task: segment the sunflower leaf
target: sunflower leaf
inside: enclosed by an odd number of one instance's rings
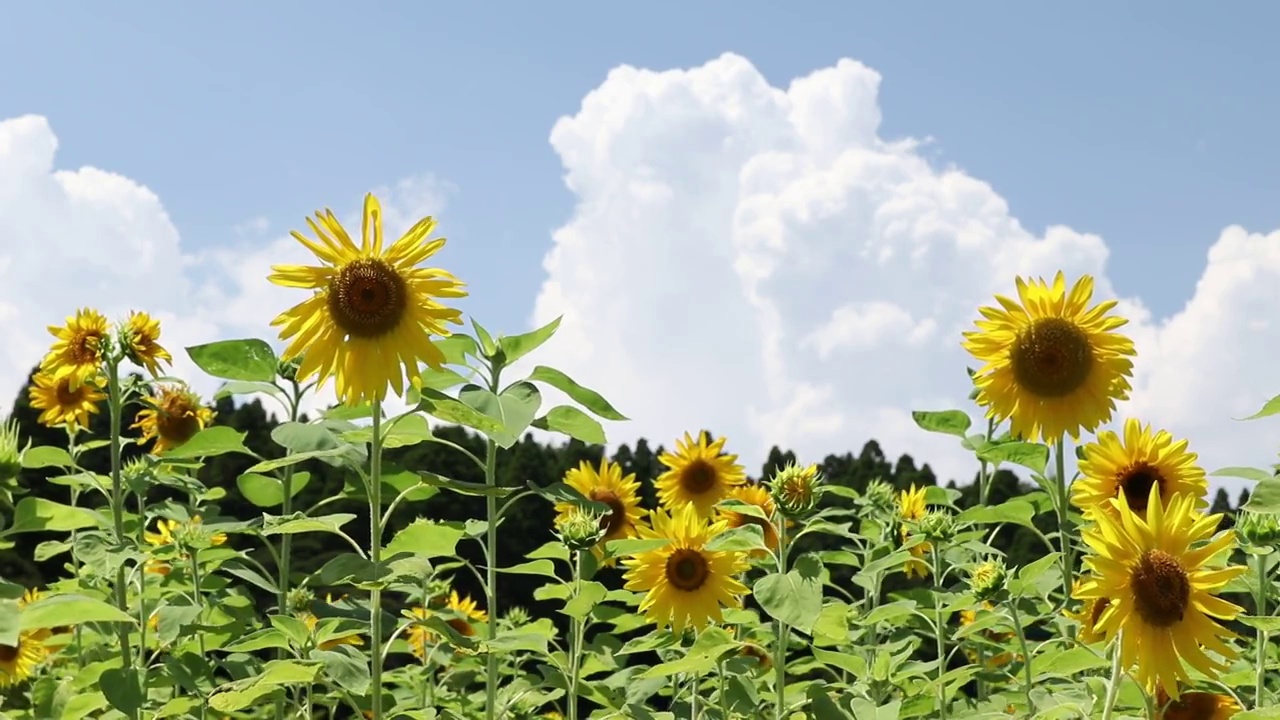
[[[92,527],[99,524],[99,515],[93,511],[86,508],[64,505],[51,500],[28,496],[17,503],[12,518],[12,523],[1,535],[35,531],[50,531],[65,532]]]
[[[807,634],[811,634],[814,623],[820,615],[822,607],[821,562],[813,554],[806,554],[797,558],[796,567],[785,574],[771,573],[757,580],[753,587],[753,594],[764,610],[773,618],[789,625]]]
[[[1258,481],[1244,507],[1252,512],[1267,514],[1280,514],[1280,478],[1271,477]]]
[[[487,330],[476,321],[473,316],[471,322],[480,344],[480,348],[485,356],[490,359],[496,355],[498,348],[491,335]]]
[[[536,428],[553,432],[557,432],[591,445],[604,444],[607,440],[603,429],[600,423],[575,407],[566,405],[561,405],[553,408],[544,416],[534,421],[531,426]]]
[[[499,337],[498,342],[499,348],[503,351],[505,364],[509,366],[524,356],[541,346],[555,334],[562,320],[562,315],[543,326],[531,332],[508,337]]]
[[[971,420],[967,414],[959,410],[946,410],[944,411],[912,411],[912,417],[918,426],[927,431],[953,435],[962,438],[971,425]]]
[[[531,381],[542,382],[561,391],[599,417],[610,420],[619,421],[625,421],[629,419],[620,413],[606,400],[599,393],[580,385],[564,373],[558,370],[545,366],[535,366],[533,371],[527,379]]]
[[[434,346],[444,355],[446,363],[453,365],[467,366],[466,358],[468,354],[474,357],[479,356],[479,351],[476,341],[468,335],[461,333],[454,333],[449,336],[433,342]]]
[[[37,446],[28,449],[21,454],[22,467],[29,469],[38,469],[48,467],[56,467],[73,468],[77,465],[66,450],[52,446]]]
[[[497,440],[494,436],[503,434],[505,430],[503,423],[496,419],[457,399],[448,396],[441,392],[424,387],[421,392],[422,398],[419,405],[419,409],[445,422],[462,425],[471,428]]]
[[[406,526],[395,535],[385,548],[385,553],[390,556],[400,552],[407,552],[422,557],[448,557],[455,554],[457,544],[464,534],[464,529],[456,524],[437,523],[425,520],[418,520]]]
[[[88,622],[114,622],[133,623],[135,619],[114,606],[103,601],[80,595],[66,594],[46,596],[26,606],[20,614],[21,630],[26,631],[72,625]]]
[[[219,341],[185,348],[189,356],[202,370],[210,375],[222,379],[247,381],[270,382],[274,380],[279,362],[270,345],[258,338]]]
[[[228,426],[213,426],[203,429],[184,443],[164,453],[165,459],[178,459],[210,457],[232,453],[239,453],[253,456],[257,456],[243,444],[247,433],[238,431]]]
[[[1043,474],[1047,465],[1049,457],[1049,448],[1043,444],[1015,441],[1000,443],[990,443],[977,452],[979,459],[992,463],[1009,462],[1026,467],[1038,473]]]
[[[1280,394],[1266,402],[1260,410],[1252,415],[1242,418],[1236,419],[1242,421],[1253,420],[1280,414]]]
[[[1234,477],[1258,481],[1264,481],[1274,479],[1274,472],[1257,468],[1247,467],[1225,467],[1210,473],[1211,476],[1224,477]]]

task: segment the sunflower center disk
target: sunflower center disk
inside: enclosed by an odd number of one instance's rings
[[[698,551],[686,548],[677,550],[667,559],[665,570],[666,578],[671,585],[682,591],[691,592],[700,588],[707,580],[709,573],[709,567],[705,557]]]
[[[699,459],[688,464],[683,470],[680,477],[681,486],[689,494],[702,494],[712,489],[717,479],[716,469],[705,460]]]
[[[1141,463],[1123,473],[1120,488],[1124,493],[1131,509],[1141,514],[1145,512],[1148,506],[1150,488],[1154,485],[1159,486],[1163,498],[1164,479],[1157,469],[1145,463]]]
[[[63,407],[69,407],[78,405],[82,402],[86,391],[86,386],[83,385],[75,391],[71,391],[69,383],[64,379],[56,383],[55,390],[58,404]]]
[[[1109,599],[1097,599],[1093,603],[1090,620],[1090,628],[1096,627],[1102,616],[1105,610],[1109,607],[1110,603]]]
[[[96,362],[101,338],[100,334],[95,331],[82,331],[75,334],[70,344],[71,356],[76,364],[87,364]]]
[[[390,265],[380,259],[359,259],[346,264],[330,282],[328,297],[328,307],[335,324],[351,337],[362,338],[375,338],[387,334],[396,328],[407,308],[407,295],[404,280]]]
[[[192,407],[188,400],[180,395],[174,395],[162,402],[156,420],[157,435],[171,443],[184,443],[195,435],[200,430],[199,419],[196,413],[196,408]]]
[[[1169,627],[1181,621],[1189,603],[1191,592],[1190,580],[1181,564],[1169,554],[1159,550],[1150,550],[1143,555],[1132,572],[1130,582],[1135,601],[1135,609],[1147,624],[1160,628]]]
[[[1059,318],[1046,318],[1037,321],[1017,337],[1011,355],[1011,367],[1018,384],[1030,392],[1042,397],[1055,398],[1067,396],[1082,386],[1088,377],[1093,364],[1093,351],[1086,334],[1072,322]]]
[[[626,510],[622,502],[614,492],[610,490],[593,489],[590,494],[591,500],[608,505],[610,509],[610,513],[602,517],[599,522],[600,529],[605,532],[606,536],[611,536],[621,529],[625,521]]]
[[[18,656],[19,649],[17,647],[0,644],[0,663],[12,663]]]

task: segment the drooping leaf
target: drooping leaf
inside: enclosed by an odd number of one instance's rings
[[[21,628],[26,631],[73,625],[89,622],[112,622],[133,623],[135,619],[112,605],[100,600],[81,595],[72,594],[46,595],[27,606],[20,612]]]
[[[545,366],[536,366],[528,378],[531,381],[542,382],[561,391],[596,415],[605,419],[617,421],[625,421],[629,419],[620,413],[606,400],[598,393],[579,384],[561,371]]]
[[[231,453],[254,455],[244,444],[244,439],[247,434],[227,426],[215,425],[203,429],[186,442],[165,452],[164,456],[167,460],[210,457]]]
[[[230,380],[270,382],[275,378],[279,361],[269,344],[259,339],[235,339],[215,342],[186,348],[188,354],[197,365],[208,374],[215,377]]]
[[[606,436],[600,423],[575,407],[566,405],[561,405],[552,408],[544,417],[536,419],[532,424],[533,427],[563,434],[589,444],[605,444]]]
[[[531,383],[522,381],[514,384],[498,395],[474,384],[468,384],[459,391],[459,400],[469,407],[500,424],[501,429],[495,432],[483,431],[501,447],[508,448],[515,444],[534,419],[541,402],[541,392]]]
[[[42,498],[29,496],[19,501],[14,511],[12,523],[1,535],[35,531],[48,531],[65,532],[92,527],[98,524],[99,516],[90,509],[66,505]]]
[[[1049,450],[1047,446],[1042,444],[1015,441],[1013,442],[990,443],[982,447],[978,452],[979,458],[992,463],[1010,462],[1033,470],[1038,473],[1043,474],[1047,465],[1049,457]]]

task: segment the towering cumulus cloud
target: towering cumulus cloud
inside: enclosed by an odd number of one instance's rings
[[[969,479],[975,470],[951,438],[928,435],[914,426],[909,410],[971,407],[960,335],[995,293],[1012,294],[1015,274],[1095,274],[1098,298],[1115,297],[1106,273],[1107,247],[1102,238],[1055,225],[1039,237],[1022,227],[993,187],[956,169],[931,167],[914,140],[880,136],[879,73],[848,59],[777,89],[747,59],[728,53],[698,68],[660,72],[621,66],[585,97],[577,114],[559,119],[550,135],[576,203],[571,220],[555,232],[533,318],[538,324],[564,313],[562,336],[542,359],[603,390],[635,421],[613,435],[665,439],[702,426],[732,437],[731,447],[756,467],[769,445],[778,444],[815,460],[877,438],[891,457],[904,451],[931,462],[944,478]],[[1139,350],[1133,399],[1119,409],[1189,437],[1209,471],[1226,465],[1269,464],[1280,446],[1280,422],[1236,423],[1280,390],[1280,330],[1273,319],[1280,306],[1280,232],[1260,236],[1232,226],[1223,231],[1184,310],[1167,319],[1154,319],[1137,297],[1120,301]]]

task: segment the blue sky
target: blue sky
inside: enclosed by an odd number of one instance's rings
[[[468,308],[496,327],[516,332],[526,323],[552,230],[567,218],[573,206],[547,135],[557,117],[575,112],[583,96],[621,62],[657,69],[698,65],[728,50],[747,56],[775,86],[848,56],[882,73],[883,136],[933,136],[932,157],[992,183],[1030,230],[1061,222],[1105,237],[1113,253],[1109,272],[1119,292],[1141,296],[1159,316],[1178,310],[1191,294],[1207,249],[1224,225],[1237,221],[1254,230],[1280,226],[1280,145],[1273,141],[1280,104],[1280,60],[1272,49],[1280,8],[1254,3],[1217,13],[1209,5],[1119,4],[1087,12],[1045,6],[900,4],[671,3],[617,4],[451,3],[356,3],[293,2],[132,6],[85,2],[19,3],[6,8],[0,55],[0,118],[35,112],[48,116],[60,140],[59,166],[92,165],[124,174],[157,191],[189,245],[226,243],[235,225],[261,215],[276,231],[297,226],[316,206],[350,207],[366,188],[427,171],[457,186],[441,228],[451,239],[448,264],[473,285]]]

